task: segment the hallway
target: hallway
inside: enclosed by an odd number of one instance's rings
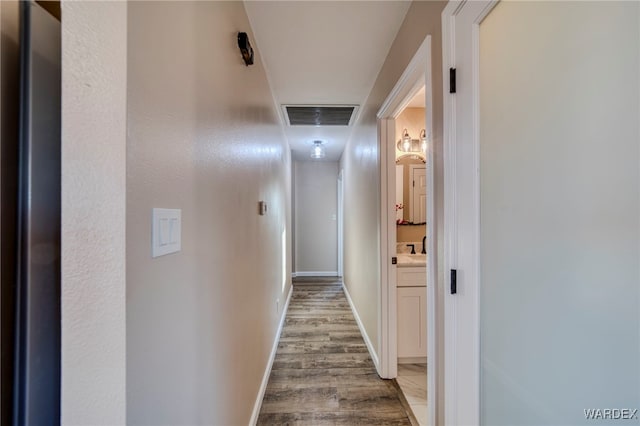
[[[320,424],[538,425],[611,423],[603,412],[631,418],[629,424],[640,424],[640,199],[640,1],[551,2],[374,0],[354,1],[49,1],[1,0],[0,5],[0,331],[0,424],[103,425],[193,425]]]
[[[410,425],[409,420],[400,400],[398,391],[391,381],[379,379],[339,281],[327,283],[309,281],[304,284],[294,283],[293,292],[259,418],[258,424],[329,424],[352,425],[361,424]]]

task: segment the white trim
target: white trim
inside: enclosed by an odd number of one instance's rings
[[[431,73],[431,36],[427,36],[408,65],[398,81],[381,106],[377,114],[377,118],[396,118],[406,107],[415,95],[425,84],[425,69],[429,74],[429,78]],[[425,97],[429,96],[432,91],[429,87],[425,92]],[[429,108],[430,104],[425,104],[425,108]]]
[[[426,290],[427,296],[427,359],[432,361],[427,363],[427,403],[429,408],[427,414],[427,425],[435,426],[439,417],[439,402],[444,397],[438,393],[438,372],[442,367],[443,363],[438,356],[439,331],[443,328],[438,326],[438,313],[441,308],[438,304],[439,286],[437,279],[437,254],[435,176],[433,124],[433,85],[431,55],[431,46],[429,42],[429,48],[426,54],[425,75],[425,116],[428,146],[425,155],[425,163],[427,182],[427,195],[426,199],[427,205],[426,225],[427,246],[426,250],[428,254],[426,263],[427,283]]]
[[[397,377],[397,299],[395,281],[396,268],[390,265],[390,258],[395,252],[395,213],[391,216],[393,220],[389,220],[387,208],[392,208],[388,200],[395,199],[395,186],[387,178],[396,160],[385,154],[389,146],[395,146],[395,119],[420,89],[425,86],[425,116],[427,135],[429,141],[425,164],[428,171],[427,204],[427,234],[428,238],[427,275],[427,282],[435,284],[426,286],[427,298],[427,354],[430,361],[427,365],[428,425],[436,425],[438,401],[442,396],[437,394],[437,370],[441,368],[436,349],[438,328],[436,322],[438,306],[437,301],[438,287],[437,278],[435,211],[435,200],[433,168],[433,99],[431,51],[431,37],[427,36],[378,112],[380,143],[381,205],[381,239],[380,243],[381,259],[381,280],[380,351],[382,372],[386,374],[381,376],[387,378]]]
[[[380,287],[378,312],[380,312],[378,324],[378,334],[380,361],[379,375],[383,378],[388,379],[395,378],[397,374],[397,296],[396,284],[397,267],[391,263],[391,257],[396,255],[396,239],[395,189],[395,147],[390,141],[395,141],[395,120],[391,118],[384,118],[379,120],[380,184],[380,209],[381,214],[380,227]]]
[[[340,169],[337,181],[337,193],[338,197],[337,202],[337,226],[338,230],[337,241],[337,250],[338,254],[337,263],[337,276],[343,276],[344,254],[344,214],[344,192],[343,173],[343,169]]]
[[[480,424],[480,335],[479,322],[480,305],[479,298],[480,276],[479,226],[480,222],[479,177],[479,25],[492,9],[497,1],[477,1],[450,2],[442,13],[443,43],[443,75],[448,75],[450,68],[456,68],[457,58],[466,65],[457,70],[458,94],[449,95],[448,79],[443,79],[444,101],[444,168],[445,172],[444,189],[445,196],[444,209],[444,265],[445,271],[458,269],[458,294],[454,296],[446,292],[445,301],[445,357],[448,361],[445,367],[445,404],[444,423],[452,425],[465,424]],[[450,284],[450,276],[446,272],[445,285],[448,291]],[[458,141],[457,132],[461,128],[466,134]]]
[[[350,306],[355,319],[369,352],[378,373],[380,375],[380,364],[378,356],[362,322],[355,306],[348,291],[347,287],[343,281],[342,287],[345,295]]]
[[[449,94],[448,82],[449,68],[455,67],[454,54],[454,40],[452,35],[454,28],[452,15],[460,8],[460,2],[450,1],[443,11],[442,16],[443,60],[443,153],[444,175],[444,250],[445,292],[444,311],[445,357],[451,352],[455,353],[455,340],[451,338],[455,322],[455,305],[448,296],[450,281],[447,271],[454,266],[449,260],[453,258],[455,243],[454,227],[452,225],[452,219],[455,215],[454,209],[455,189],[455,163],[453,142],[455,138],[455,97]],[[444,418],[446,422],[453,422],[455,410],[455,388],[450,385],[455,379],[456,372],[452,362],[445,364],[444,380],[445,390],[445,409]]]
[[[270,355],[255,402],[249,425],[256,425],[261,408],[262,403],[266,390],[275,357],[277,352],[280,336],[282,331],[293,289],[293,285],[291,285],[287,296],[287,298],[281,314],[277,331],[275,336]]]
[[[301,272],[299,271],[292,274],[292,277],[338,277],[338,272],[336,271],[305,271]]]

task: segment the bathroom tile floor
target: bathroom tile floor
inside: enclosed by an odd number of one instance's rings
[[[399,364],[397,381],[418,423],[422,426],[427,424],[427,368],[426,364]]]
[[[297,425],[410,425],[407,413],[401,404],[399,392],[391,381],[379,378],[344,294],[339,280],[333,282],[305,280],[304,284],[295,283],[293,292],[257,424],[262,425],[286,424]]]

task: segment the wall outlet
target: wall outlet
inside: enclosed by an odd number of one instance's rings
[[[276,301],[276,312],[279,313],[280,311],[279,305],[280,303],[279,297]]]

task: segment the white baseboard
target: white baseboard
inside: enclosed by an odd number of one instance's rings
[[[336,277],[338,276],[337,271],[304,271],[302,272],[298,272],[292,273],[292,277]]]
[[[371,357],[375,365],[377,371],[380,372],[379,358],[361,320],[345,284],[343,282],[343,289],[352,311],[358,326],[362,335]]]
[[[268,383],[271,371],[277,350],[280,336],[282,331],[293,289],[291,284],[286,301],[283,307],[277,331],[275,336],[270,355],[263,377],[262,381],[254,406],[249,425],[256,425],[264,396]]]

